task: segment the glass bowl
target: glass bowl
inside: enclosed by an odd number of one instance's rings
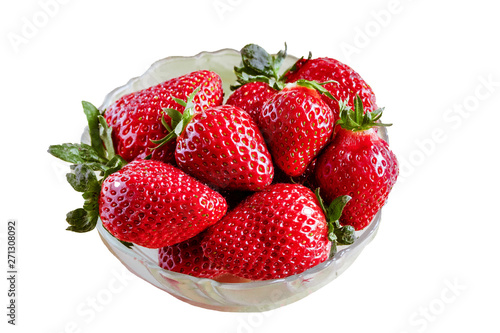
[[[204,308],[215,310],[233,312],[259,312],[274,309],[298,301],[332,281],[349,267],[365,247],[375,236],[381,220],[381,212],[379,212],[370,225],[363,230],[356,232],[357,239],[351,246],[338,246],[338,251],[334,257],[302,273],[285,278],[265,281],[239,282],[220,282],[209,279],[195,277],[162,269],[158,264],[158,250],[145,248],[135,245],[130,249],[122,244],[107,231],[99,220],[97,228],[102,240],[109,250],[134,274],[162,290],[187,303]],[[240,65],[241,57],[239,51],[227,49],[214,52],[203,52],[191,57],[168,57],[153,64],[142,76],[132,79],[125,85],[114,90],[107,95],[101,107],[102,111],[120,97],[129,93],[149,87],[174,77],[180,76],[196,70],[207,69],[220,74],[224,84],[225,98],[230,95],[229,85],[234,83],[236,78],[233,72],[234,65]],[[298,59],[289,55],[283,64],[282,69],[288,68]],[[378,133],[384,138],[388,137],[384,127]]]

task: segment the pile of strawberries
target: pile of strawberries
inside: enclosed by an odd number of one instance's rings
[[[225,104],[221,78],[210,70],[196,71],[120,98],[102,112],[86,101],[83,106],[89,125],[90,143],[53,145],[48,149],[51,154],[72,164],[67,180],[75,190],[83,193],[85,205],[67,214],[68,230],[79,232],[92,231],[100,217],[105,228],[125,245],[158,249],[159,265],[165,269],[199,277],[215,279],[230,276],[253,280],[277,279],[300,273],[326,260],[335,254],[337,245],[353,244],[356,230],[365,228],[384,204],[398,176],[398,163],[387,143],[376,134],[379,126],[388,126],[380,122],[382,111],[378,109],[373,91],[353,69],[332,58],[302,58],[283,74],[279,74],[287,49],[272,56],[256,44],[249,44],[241,50],[242,64],[234,69],[237,79]]]

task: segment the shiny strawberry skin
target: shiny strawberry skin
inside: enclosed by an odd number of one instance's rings
[[[260,190],[271,183],[274,175],[274,169],[271,158],[259,129],[255,123],[247,113],[240,108],[228,105],[213,107],[195,115],[178,138],[175,154],[177,165],[183,170],[201,181],[221,189],[230,190],[248,190],[255,191]]]
[[[202,242],[202,246],[205,254],[210,260],[230,273],[240,277],[255,280],[264,280],[281,278],[300,273],[328,259],[331,244],[327,237],[327,225],[324,215],[314,194],[304,186],[296,184],[274,184],[261,191],[252,195],[230,212],[220,221],[208,229]]]
[[[278,92],[269,86],[269,84],[262,82],[250,82],[240,87],[231,94],[225,104],[236,106],[244,110],[251,116],[254,121],[257,121],[257,117],[261,110],[264,103],[270,98]]]
[[[185,100],[198,86],[203,87],[194,99],[196,112],[198,112],[211,106],[221,105],[223,100],[222,80],[217,73],[202,70],[169,80],[157,85],[122,97],[116,101],[105,111],[104,116],[108,124],[112,129],[113,140],[116,153],[129,162],[137,158],[144,158],[152,153],[152,159],[171,163],[174,159],[175,142],[170,142],[159,148],[151,151],[156,145],[150,140],[159,140],[167,135],[167,131],[161,122],[163,108],[173,108],[182,113],[184,108],[172,99],[173,97]],[[166,121],[170,124],[170,118],[165,114]]]
[[[323,100],[318,92],[313,89],[292,84],[287,86],[268,100],[264,105],[258,120],[258,124],[267,143],[275,164],[286,174],[290,176],[299,176],[305,171],[309,164],[329,141],[333,131],[334,121],[333,112]]]
[[[348,195],[352,197],[344,209],[340,222],[344,225],[352,225],[356,230],[360,230],[369,225],[375,215],[386,202],[388,195],[396,181],[399,171],[398,163],[394,154],[389,148],[388,144],[377,136],[375,129],[370,129],[366,131],[354,132],[342,128],[335,136],[332,142],[319,157],[315,170],[316,182],[321,186],[321,193],[328,202],[341,195]]]
[[[113,235],[121,241],[130,242],[149,248],[158,248],[181,242],[194,236],[221,219],[227,211],[227,205],[224,198],[218,193],[212,190],[173,166],[162,162],[149,160],[135,160],[105,179],[102,185],[99,201],[99,213],[104,226]]]
[[[158,252],[159,266],[167,270],[185,274],[201,278],[215,278],[226,273],[221,268],[214,265],[209,260],[203,253],[201,242],[205,233],[201,231],[201,233],[191,238],[180,243],[160,248]]]
[[[317,58],[308,60],[306,59],[299,60],[294,69],[286,74],[286,82],[294,82],[300,79],[322,82],[333,80],[339,83],[329,83],[323,86],[338,100],[348,100],[348,105],[352,107],[353,96],[357,94],[361,97],[365,110],[370,112],[377,109],[375,94],[371,88],[362,78],[359,74],[350,67],[333,58]],[[323,96],[324,101],[328,104],[334,113],[335,117],[334,122],[338,119],[339,113],[339,107],[338,102],[327,97]]]

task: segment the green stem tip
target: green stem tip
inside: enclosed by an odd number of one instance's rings
[[[353,131],[364,131],[370,129],[374,127],[385,127],[392,126],[392,124],[386,124],[379,122],[383,112],[384,108],[379,108],[371,112],[365,112],[364,109],[362,100],[357,93],[354,99],[354,110],[351,109],[346,100],[339,102],[340,111],[339,112],[339,119],[336,124],[341,126],[342,128]]]

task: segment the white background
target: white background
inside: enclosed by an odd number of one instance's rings
[[[1,38],[1,138],[0,265],[6,273],[6,223],[9,218],[19,219],[18,326],[7,325],[7,274],[0,273],[0,331],[54,333],[71,332],[313,332],[317,331],[406,333],[421,332],[499,332],[500,324],[498,319],[500,294],[498,193],[499,181],[500,65],[498,9],[491,0],[461,1],[400,0],[328,1],[211,0],[171,1],[28,0],[3,2],[0,6]],[[252,41],[274,53],[281,49],[286,40],[291,55],[333,56],[355,68],[374,89],[380,106],[386,106],[384,121],[395,123],[389,130],[391,146],[401,162],[401,176],[384,210],[382,225],[375,239],[343,275],[307,298],[277,310],[259,314],[217,312],[194,307],[176,299],[127,272],[101,242],[96,231],[81,235],[66,231],[65,213],[82,205],[82,199],[63,179],[68,167],[45,152],[50,144],[79,141],[85,120],[79,101],[87,100],[99,105],[110,90],[143,73],[154,61],[168,56],[185,55],[225,48],[239,49]],[[112,298],[92,309],[91,300],[108,293],[113,284]]]

